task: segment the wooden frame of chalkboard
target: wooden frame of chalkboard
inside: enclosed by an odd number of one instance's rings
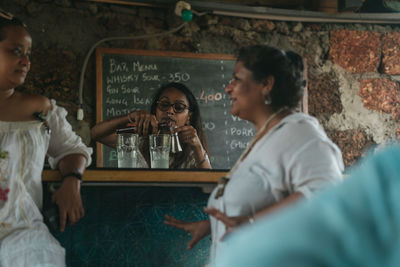
[[[113,117],[126,114],[133,109],[149,110],[153,93],[163,84],[169,82],[183,82],[191,89],[199,103],[203,124],[210,150],[211,163],[214,169],[227,170],[231,168],[254,135],[253,126],[248,122],[232,116],[230,112],[230,105],[229,98],[224,94],[224,89],[231,79],[236,59],[233,55],[221,54],[207,54],[180,52],[108,48],[97,48],[96,52],[97,94],[97,103],[96,114],[97,122]],[[97,143],[97,167],[116,167],[116,151]]]

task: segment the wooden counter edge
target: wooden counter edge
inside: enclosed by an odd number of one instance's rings
[[[173,171],[151,170],[119,170],[86,170],[83,177],[83,182],[149,182],[166,183],[171,182],[178,183],[217,183],[220,177],[224,176],[228,172],[218,171],[215,172],[211,171]],[[60,181],[61,176],[58,170],[44,170],[42,176],[42,182],[55,182]]]

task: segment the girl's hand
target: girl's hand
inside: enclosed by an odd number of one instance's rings
[[[140,110],[136,111],[134,111],[130,113],[129,112],[129,117],[136,125],[137,129],[137,133],[140,135],[146,136],[152,133],[156,133],[157,129],[158,122],[156,119],[155,115],[153,115],[146,111]],[[152,126],[152,132],[149,131],[150,125]]]
[[[186,143],[192,147],[193,148],[202,148],[201,142],[197,134],[197,133],[196,129],[192,126],[190,125],[186,125],[188,126],[183,126],[175,128],[173,132],[177,132],[181,143]]]

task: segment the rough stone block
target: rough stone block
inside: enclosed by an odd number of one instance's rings
[[[78,96],[77,81],[79,77],[75,69],[81,69],[78,64],[76,55],[72,51],[64,50],[64,51],[52,48],[48,48],[36,47],[33,60],[36,59],[30,70],[33,75],[28,75],[26,80],[21,89],[27,92],[45,95],[47,97],[56,99],[58,102],[62,101],[66,103],[76,103]],[[60,64],[60,62],[68,62],[68,64]],[[69,112],[72,111],[67,107],[66,107]],[[44,58],[47,60],[38,60]]]
[[[365,79],[360,81],[360,83],[358,95],[360,96],[364,106],[369,109],[391,114],[396,121],[400,119],[400,108],[399,87],[399,83],[385,78],[377,78],[375,79]]]
[[[347,30],[336,30],[331,32],[330,41],[329,59],[333,61],[334,63],[339,65],[348,71],[353,73],[372,72],[376,72],[380,61],[380,38],[381,34],[376,32]]]
[[[383,36],[382,45],[382,72],[384,73],[393,75],[394,74],[400,74],[400,33],[398,32],[394,32],[392,33],[388,33]]]
[[[254,31],[261,32],[269,32],[273,31],[276,27],[275,23],[271,21],[267,20],[253,20],[252,23],[252,28]]]
[[[316,116],[320,114],[331,115],[335,113],[341,113],[343,107],[342,106],[341,102],[339,89],[339,85],[336,78],[332,73],[325,73],[318,75],[310,73],[308,79],[308,103],[309,113],[314,116]]]
[[[367,135],[364,131],[357,129],[352,129],[354,130],[336,131],[332,132],[328,132],[328,135],[333,142],[338,145],[341,150],[344,163],[346,167],[350,166],[356,163],[364,154],[374,143],[371,136]]]

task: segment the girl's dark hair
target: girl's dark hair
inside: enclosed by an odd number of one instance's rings
[[[246,68],[252,72],[253,78],[256,82],[262,82],[270,75],[274,76],[275,82],[270,94],[271,100],[271,106],[273,110],[277,110],[282,107],[286,106],[290,108],[296,108],[303,94],[303,79],[293,61],[292,60],[291,56],[287,56],[285,52],[276,48],[264,45],[253,45],[239,49],[237,61],[243,63]]]
[[[190,125],[196,129],[199,138],[201,142],[203,147],[206,151],[208,155],[209,153],[206,138],[203,130],[202,123],[199,106],[195,97],[188,87],[181,83],[172,82],[161,86],[154,95],[150,110],[150,113],[154,115],[156,114],[157,102],[165,90],[172,88],[174,88],[183,93],[187,99],[189,103],[189,111],[191,112],[190,121]],[[180,164],[185,158],[189,154],[187,154],[189,147],[184,148],[185,153],[181,153],[178,157],[176,161],[176,166],[171,166],[171,168],[175,168],[180,165]]]
[[[26,29],[27,28],[25,24],[19,19],[13,16],[12,14],[8,13],[5,12],[0,9],[0,41],[4,41],[2,40],[6,39],[6,34],[5,32],[6,28],[13,26],[18,26],[22,27]]]

